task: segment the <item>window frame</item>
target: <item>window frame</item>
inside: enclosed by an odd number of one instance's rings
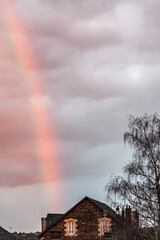
[[[66,219],[64,220],[64,224],[65,230],[64,228],[65,234],[65,236],[72,236],[70,237],[75,236],[77,236],[77,219],[69,218],[70,219]]]
[[[111,231],[111,218],[108,218],[104,217],[99,219],[98,230],[99,233],[97,234],[100,236],[104,236],[105,233],[110,233]],[[104,226],[104,222],[106,225],[107,226]],[[105,227],[107,230],[108,231],[105,231]]]

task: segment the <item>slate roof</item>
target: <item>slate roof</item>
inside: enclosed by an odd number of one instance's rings
[[[0,225],[0,240],[15,240],[16,239],[13,234],[10,233],[2,227]]]
[[[116,212],[114,210],[104,203],[98,201],[88,197],[85,198],[87,198],[92,202],[99,208],[104,212],[106,212],[106,214],[114,218],[116,218]]]
[[[63,214],[56,214],[48,213],[47,216],[47,228],[51,225],[55,223],[57,220],[63,216]]]

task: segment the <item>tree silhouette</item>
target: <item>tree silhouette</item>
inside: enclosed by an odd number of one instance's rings
[[[140,215],[141,220],[142,224],[145,229],[154,229],[155,239],[157,240],[160,232],[160,116],[156,113],[152,115],[145,114],[145,115],[141,117],[134,117],[132,114],[129,118],[128,131],[124,133],[124,142],[129,144],[130,147],[133,148],[133,157],[131,161],[123,168],[123,176],[112,177],[106,187],[107,195],[108,200],[115,202],[117,195],[119,199],[127,201],[133,208],[137,209]]]

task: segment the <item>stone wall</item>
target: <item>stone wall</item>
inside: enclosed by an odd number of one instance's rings
[[[53,239],[56,235],[58,240],[58,235],[60,232],[61,238],[59,239],[64,240],[70,240],[68,239],[77,240],[81,240],[79,239],[87,240],[91,240],[95,239],[99,240],[100,238],[98,235],[98,219],[102,217],[103,217],[103,212],[89,200],[86,199],[83,201],[78,205],[66,214],[65,215],[62,219],[58,221],[58,223],[53,226],[41,239],[49,240]],[[65,236],[65,220],[70,218],[73,218],[77,220],[77,236]]]

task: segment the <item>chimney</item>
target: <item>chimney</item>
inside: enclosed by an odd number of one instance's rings
[[[139,214],[137,210],[135,210],[135,216],[137,227],[139,227]]]
[[[116,209],[116,215],[118,215],[119,217],[120,213],[119,206],[117,206]]]
[[[130,224],[131,222],[131,207],[129,205],[129,208],[127,204],[126,206],[126,219]]]
[[[132,210],[131,215],[132,219],[131,220],[135,227],[136,228],[140,227],[139,226],[139,214],[137,210],[133,211]]]
[[[42,230],[42,232],[46,230],[47,226],[47,220],[44,216],[42,219],[41,217]]]
[[[122,207],[122,217],[124,220],[124,207]]]

